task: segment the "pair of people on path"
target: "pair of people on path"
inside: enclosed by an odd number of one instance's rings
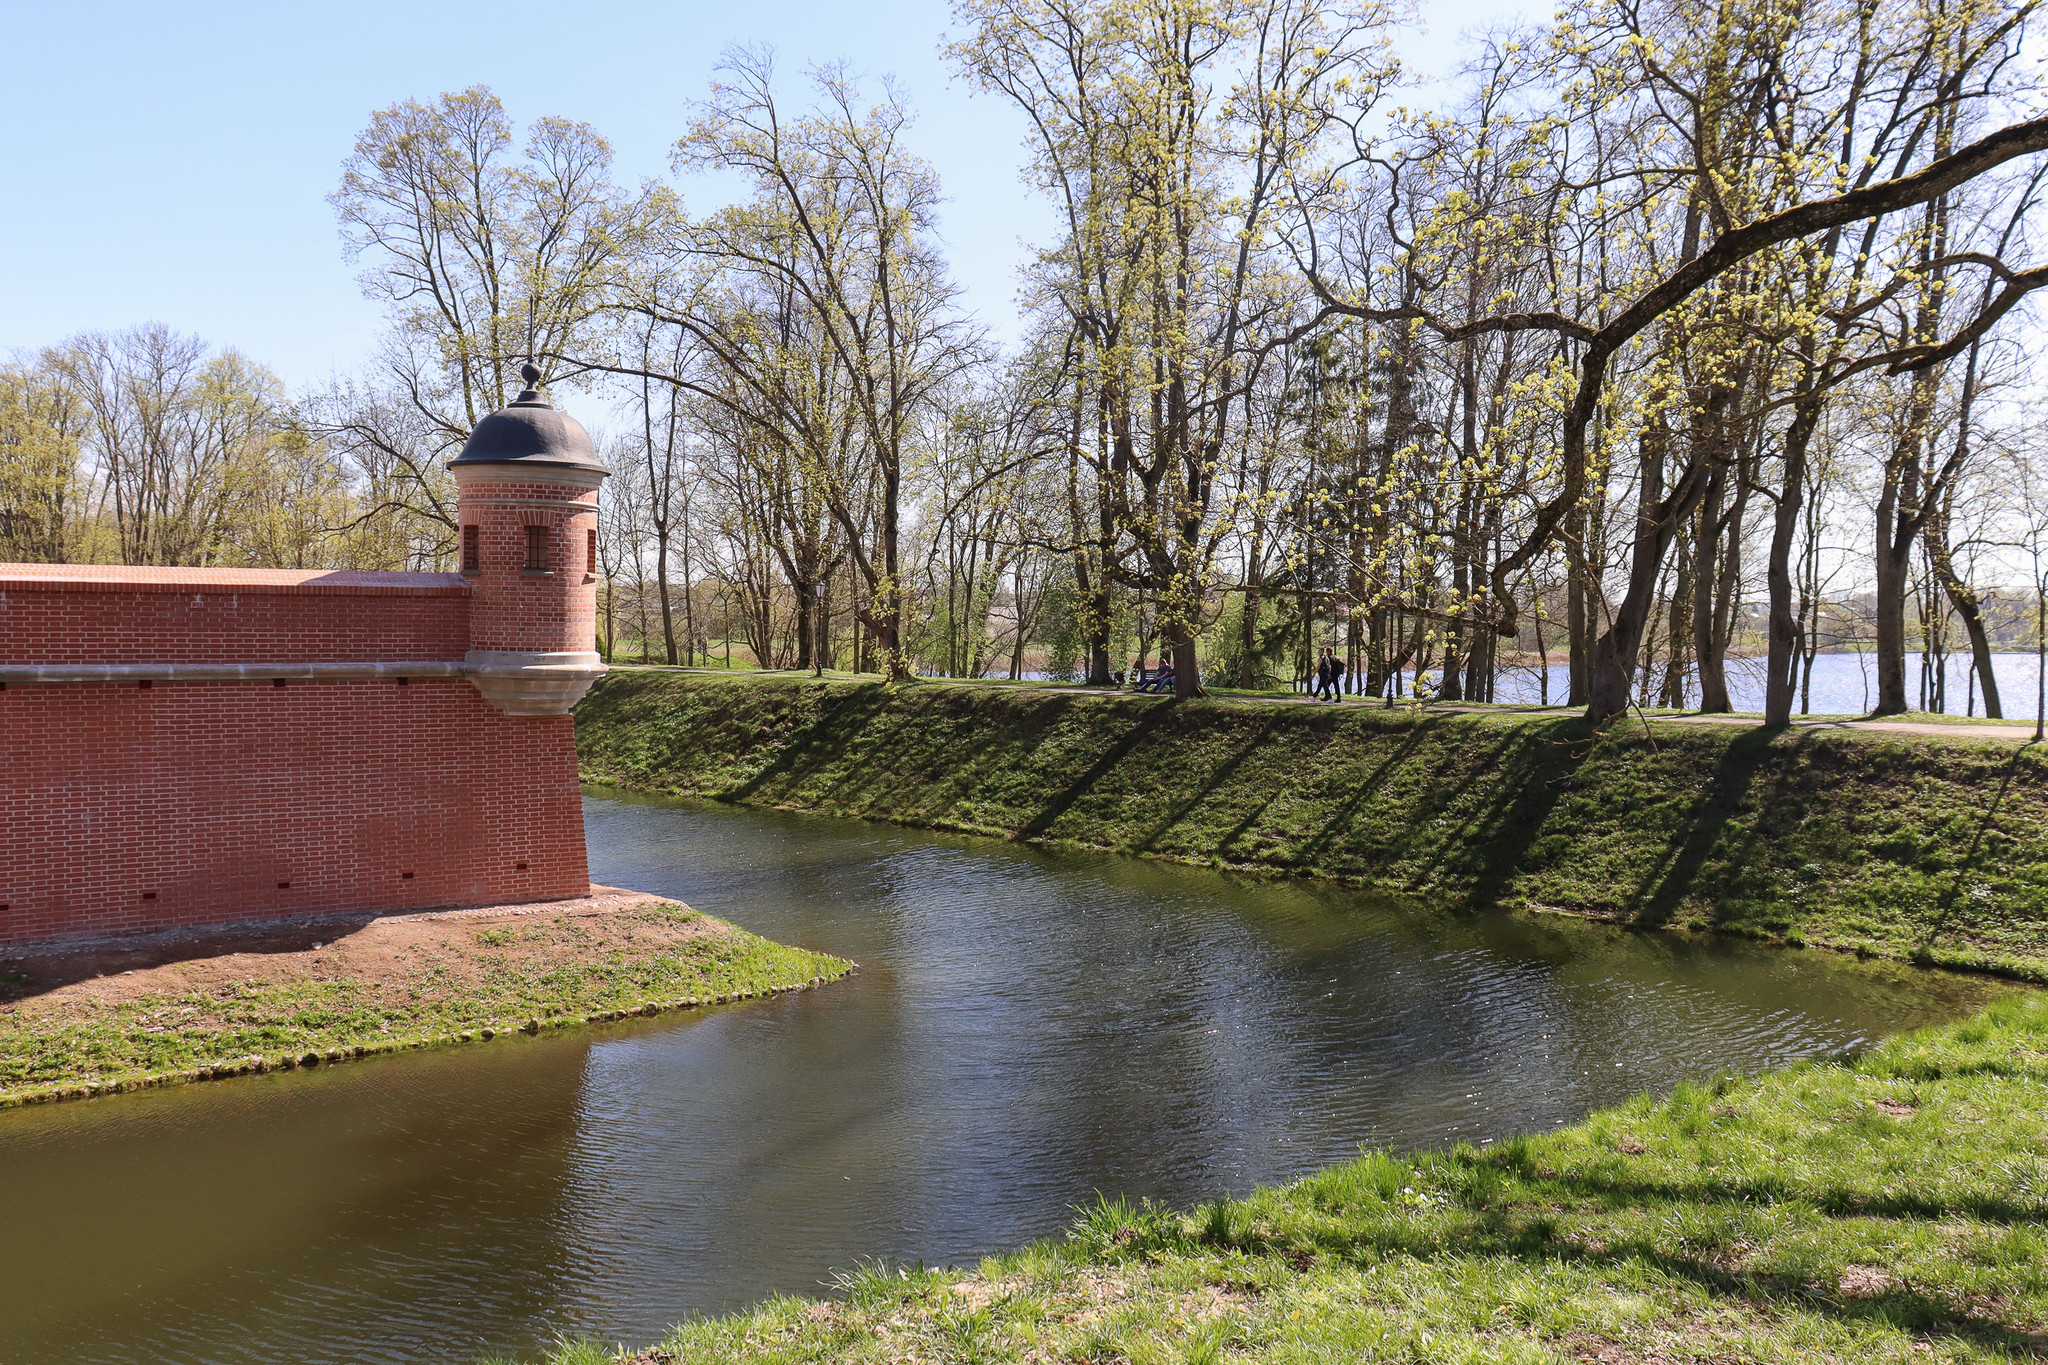
[[[1317,662],[1315,676],[1317,685],[1315,700],[1341,701],[1341,685],[1346,673],[1345,663],[1332,648],[1324,647]]]

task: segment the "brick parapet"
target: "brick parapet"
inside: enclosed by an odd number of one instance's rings
[[[362,662],[388,660],[461,660],[468,647],[472,587],[456,574],[392,574],[140,568],[127,566],[0,565],[0,665],[273,662]]]

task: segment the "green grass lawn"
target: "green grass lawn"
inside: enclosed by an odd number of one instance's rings
[[[1747,1080],[1705,1081],[1494,1147],[1365,1156],[1288,1186],[1187,1211],[1106,1203],[1079,1215],[1069,1236],[957,1270],[855,1267],[829,1299],[777,1298],[743,1314],[685,1323],[659,1346],[623,1354],[639,1362],[927,1362],[1124,1365],[1385,1362],[1999,1361],[2048,1359],[2048,996],[2021,991],[1971,1021],[1893,1039],[1860,1058],[1801,1065]],[[1945,736],[1686,725],[1649,718],[1595,732],[1573,718],[1080,696],[1018,689],[623,674],[606,681],[578,711],[585,777],[628,786],[1367,884],[1438,907],[1558,909],[1643,927],[1710,930],[2048,981],[2048,762],[2036,749]],[[611,1360],[612,1349],[585,1342],[560,1349],[557,1365]]]
[[[685,1323],[656,1348],[621,1353],[632,1360],[700,1365],[1119,1362],[1123,1365],[1335,1365],[1339,1362],[1895,1362],[2040,1360],[2048,1351],[2048,1001],[2028,992],[1965,1022],[1900,1037],[1855,1060],[1804,1064],[1748,1080],[1686,1085],[1666,1099],[1644,1098],[1553,1134],[1516,1139],[1494,1148],[1365,1156],[1288,1186],[1183,1211],[1106,1202],[1081,1214],[1068,1237],[991,1258],[969,1271],[869,1267],[849,1273],[832,1299],[776,1298],[746,1313]],[[613,1351],[586,1342],[555,1353],[557,1365],[613,1360]]]
[[[598,918],[529,913],[503,923],[439,922],[397,946],[373,943],[389,925],[373,921],[358,934],[306,952],[247,954],[163,965],[119,979],[90,979],[55,991],[37,992],[20,978],[0,979],[0,1108],[431,1046],[471,1042],[624,1016],[747,998],[841,976],[851,965],[840,959],[775,943],[680,905],[653,902]]]

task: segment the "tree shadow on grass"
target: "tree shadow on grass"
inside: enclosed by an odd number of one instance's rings
[[[1250,736],[1196,784],[1195,789],[1162,815],[1148,830],[1130,842],[1130,848],[1142,851],[1152,851],[1166,834],[1201,806],[1213,799],[1218,791],[1231,780],[1251,756],[1267,743],[1279,723],[1279,716],[1267,714]],[[1272,800],[1270,796],[1258,808],[1262,809]]]
[[[1388,776],[1398,769],[1419,744],[1419,737],[1409,733],[1395,753],[1381,760],[1352,790],[1342,809],[1330,816],[1318,831],[1293,854],[1283,858],[1261,858],[1256,861],[1289,868],[1311,865],[1332,846],[1338,832],[1348,827],[1367,797],[1382,788]],[[1241,857],[1240,842],[1277,801],[1297,793],[1293,787],[1276,783],[1226,830],[1216,838],[1216,851],[1225,858]],[[1284,723],[1290,731],[1299,731],[1297,715],[1277,709],[1269,711],[1258,738],[1262,742]],[[1218,779],[1232,775],[1258,744],[1254,741],[1216,771]],[[1334,739],[1327,724],[1320,731],[1325,750]],[[1210,783],[1211,788],[1222,785],[1219,779]],[[1332,713],[1327,719],[1334,722],[1340,717]],[[1368,725],[1377,718],[1367,717]]]
[[[781,741],[772,760],[750,778],[716,795],[719,800],[743,803],[758,798],[768,787],[797,785],[836,765],[872,720],[887,709],[891,700],[887,683],[878,682],[823,690],[813,718]]]
[[[1529,853],[1544,835],[1552,814],[1600,739],[1575,718],[1548,722],[1536,722],[1509,727],[1483,761],[1487,772],[1501,773],[1490,798],[1448,837],[1447,844],[1464,850],[1466,885],[1460,908],[1468,912],[1496,906],[1525,871]]]
[[[1468,912],[1497,905],[1518,877],[1527,872],[1530,852],[1544,835],[1556,806],[1562,801],[1576,775],[1592,753],[1598,736],[1583,733],[1583,724],[1576,719],[1507,729],[1482,760],[1484,772],[1500,774],[1490,798],[1444,838],[1447,856],[1460,856],[1467,882],[1462,908]]]
[[[1732,819],[1741,811],[1762,765],[1771,756],[1777,733],[1759,728],[1742,731],[1725,745],[1710,782],[1699,792],[1656,863],[1644,873],[1633,892],[1623,901],[1623,917],[1636,928],[1658,928],[1667,925],[1693,892]],[[1762,820],[1753,821],[1749,832],[1753,839]]]
[[[917,754],[924,756],[908,765],[919,788],[918,819],[949,822],[978,797],[1004,807],[1014,798],[1005,781],[1032,769],[1031,759],[1045,742],[1047,735],[1073,719],[1078,709],[1090,706],[1097,700],[1086,695],[993,691],[979,695],[964,688],[935,695],[929,706],[893,719],[895,729],[874,748],[889,756]]]
[[[1939,938],[1947,932],[1955,911],[1968,890],[1966,882],[1980,867],[1985,837],[1994,827],[1998,814],[2010,793],[2021,764],[2027,757],[2025,749],[2015,750],[2002,765],[2003,773],[1995,791],[1985,803],[1971,840],[1938,903],[1935,915],[1916,947],[1917,954],[1929,953]]]
[[[1086,795],[1136,749],[1155,735],[1169,716],[1177,709],[1178,702],[1165,700],[1146,707],[1124,733],[1098,756],[1087,770],[1061,790],[1048,798],[1043,806],[1014,833],[1013,838],[1022,841],[1038,838],[1047,833],[1063,814]]]
[[[1392,753],[1383,758],[1351,790],[1349,794],[1315,831],[1298,845],[1291,861],[1300,866],[1316,868],[1336,845],[1340,834],[1351,829],[1367,802],[1379,795],[1390,777],[1415,754],[1442,723],[1437,717],[1414,723]]]
[[[1341,1263],[1369,1268],[1400,1257],[1428,1263],[1475,1259],[1515,1260],[1539,1275],[1558,1265],[1586,1266],[1605,1277],[1615,1269],[1640,1266],[1658,1277],[1689,1281],[1717,1300],[1733,1301],[1774,1314],[1790,1311],[1951,1336],[2018,1359],[2036,1360],[2048,1346],[2048,1335],[1986,1315],[1978,1298],[1951,1298],[1899,1280],[1884,1280],[1874,1292],[1847,1292],[1791,1274],[1743,1269],[1740,1245],[1702,1245],[1696,1255],[1632,1229],[1567,1232],[1559,1226],[1576,1210],[1635,1214],[1649,1227],[1668,1228],[1681,1209],[1721,1209],[1743,1215],[1793,1199],[1805,1200],[1827,1218],[1952,1225],[1960,1215],[2007,1227],[2043,1223],[2044,1205],[1987,1192],[1962,1199],[1935,1200],[1908,1193],[1790,1190],[1771,1180],[1637,1180],[1610,1172],[1533,1176],[1521,1169],[1513,1187],[1496,1183],[1516,1164],[1510,1150],[1450,1155],[1479,1179],[1466,1189],[1445,1190],[1464,1219],[1447,1229],[1440,1218],[1360,1220],[1360,1226],[1329,1225],[1258,1239],[1248,1250],[1315,1253]]]
[[[1369,1267],[1391,1256],[1407,1256],[1426,1263],[1466,1258],[1503,1258],[1519,1261],[1538,1274],[1558,1265],[1578,1265],[1606,1274],[1627,1267],[1643,1267],[1663,1278],[1692,1282],[1714,1300],[1737,1303],[1775,1315],[1791,1312],[1956,1338],[2016,1360],[2037,1361],[2048,1347],[2048,1336],[2003,1322],[1897,1280],[1877,1292],[1851,1295],[1793,1276],[1732,1269],[1707,1257],[1677,1254],[1642,1239],[1622,1239],[1605,1245],[1585,1242],[1560,1234],[1548,1216],[1518,1218],[1498,1212],[1480,1213],[1462,1236],[1417,1238],[1388,1237],[1341,1240],[1317,1248],[1338,1260]]]

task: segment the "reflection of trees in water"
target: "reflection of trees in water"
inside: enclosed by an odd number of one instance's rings
[[[270,1077],[7,1116],[0,1128],[0,1204],[8,1208],[10,1235],[0,1253],[0,1361],[273,1360],[283,1348],[305,1362],[396,1362],[522,1347],[549,1336],[557,1319],[564,1165],[578,1124],[578,1084],[586,1048],[582,1041],[548,1040],[368,1062],[326,1073]]]

